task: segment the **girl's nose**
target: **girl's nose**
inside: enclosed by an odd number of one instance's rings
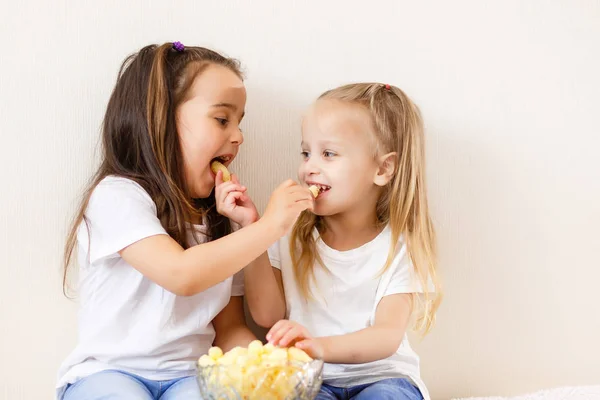
[[[241,129],[238,127],[236,127],[231,135],[231,137],[230,139],[232,144],[238,145],[238,146],[242,144],[244,139],[243,136]]]
[[[304,168],[304,172],[306,176],[317,175],[321,172],[320,171],[318,160],[317,160],[313,157],[311,157],[306,160],[305,159]]]

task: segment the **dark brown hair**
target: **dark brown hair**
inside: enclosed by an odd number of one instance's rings
[[[175,118],[177,108],[185,99],[196,77],[210,64],[225,66],[242,78],[239,62],[202,47],[187,47],[181,53],[173,48],[173,42],[160,45],[149,45],[125,59],[120,69],[115,87],[109,100],[103,122],[101,143],[102,147],[101,163],[85,191],[67,237],[64,253],[63,292],[67,293],[69,267],[77,240],[77,229],[83,221],[87,224],[85,212],[93,190],[106,176],[117,176],[134,180],[146,190],[156,205],[158,218],[169,235],[185,248],[189,248],[186,232],[186,223],[199,216],[203,217],[206,223],[208,240],[215,240],[231,232],[230,220],[216,213],[214,191],[207,199],[193,199],[184,181],[182,156]]]

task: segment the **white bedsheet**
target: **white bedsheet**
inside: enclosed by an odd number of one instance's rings
[[[452,400],[600,400],[600,386],[583,386],[581,387],[568,387],[545,390],[529,394],[511,397],[476,397],[457,399]]]

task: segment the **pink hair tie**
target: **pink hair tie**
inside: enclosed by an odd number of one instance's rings
[[[388,84],[385,84],[385,89],[389,91],[391,88],[392,87]]]

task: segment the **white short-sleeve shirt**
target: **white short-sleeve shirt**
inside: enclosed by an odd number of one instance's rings
[[[80,303],[78,318],[78,344],[59,369],[57,387],[59,393],[69,383],[106,369],[120,369],[152,380],[165,380],[194,375],[195,361],[212,346],[215,335],[211,320],[228,304],[230,297],[243,295],[243,274],[239,273],[200,293],[189,297],[177,296],[147,278],[121,258],[118,252],[129,245],[150,236],[167,234],[156,215],[156,206],[146,191],[132,180],[116,177],[106,177],[94,190],[85,214],[88,224],[82,223],[78,230],[78,247],[79,275],[78,296]],[[190,242],[199,244],[207,240],[201,225],[190,225]],[[198,242],[194,240],[191,228],[197,231]]]
[[[349,251],[338,251],[329,247],[320,239],[317,231],[314,232],[317,250],[327,269],[317,265],[314,269],[317,285],[309,284],[315,300],[306,300],[299,290],[295,280],[289,248],[289,238],[284,237],[269,249],[269,256],[272,266],[281,270],[286,300],[287,318],[305,326],[313,336],[319,337],[349,334],[373,325],[377,306],[383,297],[394,294],[423,292],[407,254],[405,243],[401,242],[391,266],[383,275],[379,276],[389,254],[391,239],[391,229],[387,226],[376,238],[360,247]],[[347,387],[370,383],[389,378],[407,378],[419,388],[425,399],[429,398],[426,387],[420,377],[419,358],[410,346],[406,334],[395,354],[386,359],[363,364],[324,364],[324,383],[339,387]]]

